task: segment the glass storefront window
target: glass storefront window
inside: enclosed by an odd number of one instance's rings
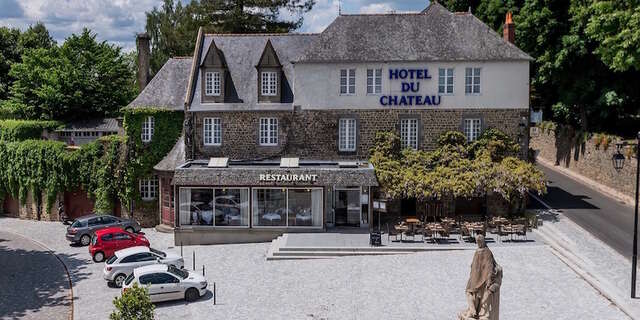
[[[253,225],[266,227],[275,226],[283,227],[287,226],[292,227],[322,227],[323,205],[323,189],[315,188],[266,188],[255,188],[253,191]]]
[[[249,226],[249,194],[248,189],[211,189],[181,188],[179,196],[180,198],[180,225],[228,226]]]
[[[213,206],[212,208],[213,193],[213,189],[200,189],[180,188],[180,225],[204,225],[213,226]]]
[[[289,209],[288,226],[321,226],[322,220],[322,189],[288,189],[288,207]]]
[[[253,189],[253,225],[258,226],[286,226],[287,222],[286,193],[286,189],[279,189]]]
[[[215,226],[248,226],[249,210],[249,197],[247,189],[215,189]]]

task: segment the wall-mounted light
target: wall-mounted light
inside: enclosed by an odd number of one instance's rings
[[[623,147],[624,143],[618,142],[617,144],[616,142],[616,147],[617,151],[616,152],[612,157],[612,163],[615,170],[618,171],[622,170],[624,166],[625,161],[625,157],[621,152],[621,148]]]

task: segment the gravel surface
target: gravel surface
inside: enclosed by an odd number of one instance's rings
[[[201,300],[188,304],[182,301],[157,304],[156,311],[157,319],[439,319],[455,319],[455,314],[466,306],[464,292],[473,251],[443,252],[429,252],[406,255],[353,257],[321,260],[286,261],[266,261],[265,256],[270,244],[245,244],[241,245],[184,246],[185,266],[192,268],[191,256],[195,249],[198,273],[205,264],[210,286],[216,281],[218,298],[215,306],[210,293]],[[546,245],[491,248],[505,271],[501,293],[501,319],[628,319],[618,308],[612,305],[552,254]],[[86,247],[71,247],[64,238],[64,226],[59,223],[26,221],[0,217],[0,231],[4,229],[23,234],[43,242],[62,255],[62,259],[72,264],[70,270],[74,284],[74,302],[75,319],[106,319],[112,308],[111,300],[119,294],[119,290],[107,287],[101,276],[102,265],[91,262]],[[173,246],[173,236],[144,229],[154,248],[181,251]]]

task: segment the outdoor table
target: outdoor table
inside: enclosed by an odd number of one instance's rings
[[[484,231],[485,227],[484,228],[484,224],[480,223],[465,223],[465,227],[472,233],[472,237],[475,238],[475,235]]]
[[[426,227],[433,232],[439,236],[440,236],[445,232],[445,228],[439,223],[431,223],[426,226]]]
[[[402,242],[403,241],[402,237],[403,233],[409,230],[409,227],[406,225],[396,225],[395,224],[394,229],[400,233],[400,237],[401,237],[400,241]]]

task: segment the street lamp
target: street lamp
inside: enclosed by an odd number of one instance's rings
[[[622,143],[618,143],[616,144],[617,150],[616,154],[613,155],[612,160],[613,165],[615,170],[619,171],[623,169],[625,160],[625,156],[620,152],[620,150],[623,145]]]
[[[640,176],[640,131],[637,135],[636,158],[637,165],[636,176],[635,210],[634,221],[634,233],[633,246],[632,265],[632,269],[631,298],[635,298],[636,284],[637,255],[638,221],[638,204],[639,198]]]

